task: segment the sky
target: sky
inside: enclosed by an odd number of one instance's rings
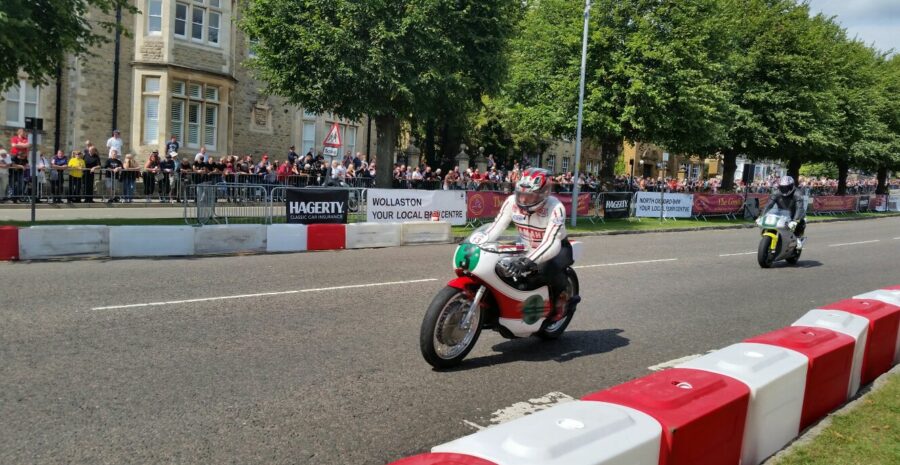
[[[808,0],[812,13],[820,12],[828,16],[836,16],[837,21],[847,30],[850,37],[857,37],[867,44],[874,44],[875,48],[885,51],[893,48],[895,53],[900,53],[900,0]]]

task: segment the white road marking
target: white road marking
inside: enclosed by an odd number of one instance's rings
[[[559,404],[575,400],[573,397],[561,392],[551,392],[543,396],[522,402],[518,402],[508,407],[493,412],[489,420],[489,424],[484,426],[468,420],[463,420],[464,424],[477,430],[480,430],[490,426],[508,422],[539,411],[545,410]]]
[[[572,268],[576,269],[587,268],[604,267],[617,266],[637,264],[654,263],[676,261],[679,259],[677,258],[671,258],[667,259],[647,260],[641,261],[637,261],[625,262],[602,264],[587,265],[573,266]]]
[[[867,241],[864,241],[847,243],[831,244],[830,243],[829,247],[835,247],[852,245],[856,245],[873,243],[880,242],[880,240],[871,240]]]
[[[684,363],[700,357],[704,354],[695,354],[679,358],[655,365],[648,367],[649,370],[654,371],[660,371],[665,369],[674,367],[683,363]]]
[[[201,302],[237,299],[265,296],[271,296],[296,294],[351,289],[365,288],[385,286],[418,283],[437,281],[436,278],[425,279],[364,284],[317,288],[250,294],[233,295],[204,298],[200,298],[170,301],[144,303],[96,307],[90,310],[106,310],[157,306],[172,305]]]
[[[893,240],[900,240],[900,237],[894,237]]]
[[[758,253],[754,251],[755,252],[730,253],[732,254],[720,254],[719,257],[727,257],[732,256],[749,255]]]

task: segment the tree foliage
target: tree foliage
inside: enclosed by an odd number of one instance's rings
[[[110,14],[120,7],[125,11],[137,12],[128,0],[3,0],[3,6],[0,10],[0,57],[0,89],[5,89],[17,82],[20,70],[27,73],[30,81],[38,85],[44,85],[55,76],[57,68],[69,54],[80,56],[91,54],[95,48],[109,41],[110,33],[117,27],[114,21],[92,21],[85,15],[93,8],[105,14]]]

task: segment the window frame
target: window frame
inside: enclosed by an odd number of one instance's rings
[[[162,76],[148,75],[142,76],[141,95],[141,137],[142,145],[154,145],[159,143],[159,133],[160,113]],[[148,111],[150,107],[149,102],[155,100],[156,110],[156,115],[155,120],[150,119]],[[153,141],[149,136],[150,121],[155,125],[156,138]],[[155,88],[149,85],[155,81]]]
[[[176,2],[175,8],[174,19],[175,23],[173,29],[173,35],[175,38],[184,39],[186,40],[188,37],[188,24],[191,22],[187,19],[190,13],[191,5],[181,2]],[[184,23],[184,34],[177,34],[177,29],[179,20]],[[180,20],[178,16],[178,7],[184,7],[184,17]]]
[[[24,127],[24,120],[26,116],[26,106],[32,103],[35,107],[35,113],[34,117],[40,118],[40,87],[33,86],[25,79],[19,79],[17,85],[19,96],[18,100],[12,100],[8,98],[8,93],[12,86],[4,91],[3,101],[7,106],[6,114],[4,118],[7,126],[20,127]],[[16,103],[18,120],[14,121],[8,119],[7,116],[9,111],[8,108],[12,101]],[[28,88],[29,86],[35,90],[35,102],[28,101]]]
[[[162,34],[163,18],[163,0],[147,0],[147,24],[146,35],[153,36],[158,36]],[[152,30],[152,21],[154,18],[158,18],[159,26],[159,30]],[[158,5],[159,11],[158,15],[153,15],[153,4]]]
[[[182,79],[173,79],[172,91],[170,93],[170,112],[175,105],[180,105],[182,118],[178,122],[174,118],[170,119],[170,131],[180,137],[180,141],[186,149],[198,149],[203,146],[212,151],[217,151],[219,146],[219,133],[222,107],[221,96],[222,86],[214,84],[209,84]],[[213,111],[215,120],[212,126],[207,124],[208,111]],[[175,93],[176,87],[175,82],[180,83],[182,93]],[[192,129],[197,134],[197,140],[191,140]],[[195,110],[196,120],[192,119],[191,114]],[[214,95],[209,95],[209,91],[215,88]],[[191,93],[192,89],[197,90],[197,93]],[[179,131],[174,129],[178,123]],[[207,143],[210,137],[213,143]],[[208,95],[215,98],[207,98]]]

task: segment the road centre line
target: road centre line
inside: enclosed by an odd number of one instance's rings
[[[245,294],[225,296],[168,301],[97,307],[95,307],[90,310],[106,310],[172,305],[212,301],[226,300],[247,298],[265,296],[271,296],[319,292],[338,290],[353,289],[376,287],[437,281],[437,278],[424,279],[364,284],[317,288],[249,294]]]
[[[752,252],[733,253],[729,254],[720,254],[719,257],[726,257],[733,256],[748,255],[755,254],[758,252],[754,251]]]
[[[655,263],[677,261],[679,258],[670,258],[668,259],[660,259],[652,260],[636,261],[613,263],[601,264],[587,265],[573,266],[572,268],[576,269],[587,268],[606,267],[628,265],[636,264]]]
[[[830,243],[829,247],[836,247],[843,246],[856,245],[874,243],[880,242],[880,240],[871,240],[867,241],[864,241],[847,243],[831,244]]]

